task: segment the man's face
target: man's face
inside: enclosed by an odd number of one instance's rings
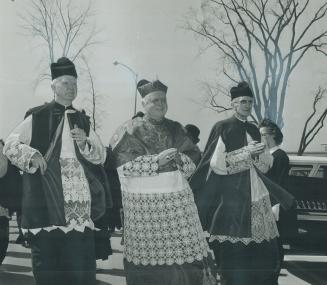
[[[253,104],[253,98],[248,96],[242,96],[244,97],[239,97],[233,100],[232,102],[232,106],[236,114],[240,116],[242,119],[246,119],[247,117],[251,115],[252,108]]]
[[[160,91],[156,91],[149,94],[144,98],[143,105],[145,113],[151,118],[157,120],[163,119],[166,113],[168,108],[167,104],[166,95],[164,92]]]
[[[71,102],[76,98],[77,94],[77,80],[74,76],[68,75],[64,75],[55,79],[52,84],[52,88],[59,99],[69,102]]]

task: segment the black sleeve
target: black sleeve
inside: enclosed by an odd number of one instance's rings
[[[281,150],[274,158],[273,166],[272,167],[266,175],[276,183],[282,186],[284,186],[286,182],[287,179],[290,166],[289,165],[289,159],[286,153],[282,153]]]

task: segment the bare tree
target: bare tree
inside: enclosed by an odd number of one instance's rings
[[[308,117],[305,122],[302,134],[298,151],[298,155],[302,155],[306,149],[308,145],[312,142],[320,130],[323,128],[325,119],[327,115],[327,108],[324,108],[324,109],[319,115],[319,111],[317,109],[318,105],[322,100],[327,91],[326,88],[323,88],[319,87],[316,93],[314,98],[312,107],[313,111],[312,112]]]
[[[82,54],[81,58],[86,68],[86,72],[88,77],[89,86],[88,90],[89,89],[91,93],[91,98],[87,97],[86,100],[91,104],[87,104],[91,108],[87,108],[87,112],[88,110],[91,115],[92,113],[91,120],[91,124],[94,131],[101,128],[101,119],[106,112],[101,108],[102,104],[101,103],[103,98],[96,90],[94,77],[91,69],[88,63],[87,58],[83,55]]]
[[[283,119],[284,104],[289,80],[292,73],[310,50],[326,56],[327,36],[327,25],[323,25],[323,21],[326,17],[327,9],[327,4],[325,0],[315,11],[311,4],[317,1],[303,0],[203,0],[200,12],[193,10],[188,18],[185,28],[207,43],[207,48],[215,48],[219,57],[222,74],[230,81],[234,83],[243,80],[248,81],[255,95],[254,111],[257,120],[267,117],[276,122],[281,128],[284,124]],[[216,101],[212,101],[211,107],[216,107]]]
[[[97,43],[95,39],[97,32],[95,26],[91,21],[94,15],[92,9],[90,0],[87,5],[83,8],[80,1],[76,1],[74,6],[72,0],[31,0],[28,9],[21,16],[24,22],[23,28],[31,35],[45,44],[46,44],[48,53],[49,63],[53,62],[59,57],[68,57],[74,61],[81,55],[81,53],[91,46]]]
[[[92,117],[92,126],[94,130],[100,126],[96,119],[100,117],[101,111],[97,109],[95,85],[93,76],[87,60],[85,54],[88,48],[100,42],[96,40],[98,32],[95,25],[93,8],[90,1],[82,6],[81,1],[65,0],[30,0],[29,7],[21,16],[24,23],[23,27],[26,32],[31,35],[42,44],[46,45],[47,63],[40,73],[35,83],[35,88],[42,80],[51,79],[50,75],[47,71],[50,63],[54,62],[58,57],[67,57],[76,63],[76,61],[81,61],[86,67],[87,80],[90,84],[89,85],[92,100],[90,100],[92,105],[91,111]]]
[[[230,102],[230,97],[229,92],[225,87],[218,83],[214,85],[210,84],[207,82],[202,82],[202,86],[206,95],[207,95],[205,99],[205,105],[203,106],[207,106],[211,109],[218,113],[218,114],[232,109],[231,107],[225,106],[221,104],[222,95],[227,98]]]

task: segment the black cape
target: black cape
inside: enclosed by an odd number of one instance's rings
[[[197,206],[199,211],[199,215],[204,229],[215,235],[225,235],[237,237],[251,237],[251,196],[250,171],[248,170],[230,175],[218,175],[212,171],[209,174],[210,168],[210,162],[219,138],[221,137],[226,147],[226,152],[230,152],[246,146],[246,133],[250,134],[253,140],[260,141],[260,134],[258,128],[253,124],[247,122],[243,122],[234,117],[220,121],[213,126],[201,160],[196,170],[190,179],[190,185],[194,193]],[[267,178],[264,174],[257,170],[258,175],[263,181],[272,197],[281,203],[282,207],[289,208],[293,203],[293,197],[281,187]]]

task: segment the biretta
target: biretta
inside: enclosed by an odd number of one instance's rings
[[[253,94],[253,93],[249,86],[247,82],[243,81],[244,82],[240,82],[237,86],[232,87],[230,90],[231,100],[232,100],[238,97],[248,96],[249,97],[254,97]]]
[[[156,91],[161,91],[165,93],[167,93],[167,91],[168,87],[158,80],[151,82],[147,80],[143,79],[139,81],[137,85],[137,89],[143,99],[146,95]]]
[[[56,63],[51,63],[50,70],[51,68],[51,72],[52,80],[54,80],[54,79],[64,75],[70,75],[75,77],[76,79],[77,77],[77,75],[74,63],[72,61],[65,57],[62,57],[58,59]]]

